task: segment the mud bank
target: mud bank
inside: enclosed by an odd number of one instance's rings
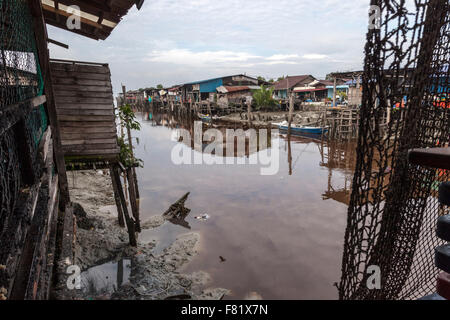
[[[77,218],[77,225],[75,249],[75,264],[81,268],[83,280],[79,290],[70,290],[61,287],[56,292],[56,298],[87,299],[118,299],[137,300],[170,299],[221,299],[230,292],[221,288],[207,288],[210,278],[207,273],[200,271],[189,274],[183,274],[179,272],[180,268],[188,264],[197,253],[197,249],[200,241],[200,235],[196,233],[188,233],[180,236],[169,246],[159,253],[155,253],[156,239],[149,243],[138,243],[138,247],[134,248],[128,245],[128,236],[126,230],[118,226],[109,172],[100,171],[84,171],[68,174],[71,198],[74,203],[74,213]],[[102,268],[102,264],[120,262],[125,259],[129,262],[129,276],[122,283],[122,277],[119,285],[115,284],[112,289],[100,288],[95,288],[95,284],[99,279],[84,279],[86,273],[95,268]],[[155,216],[142,223],[143,229],[156,230],[165,223],[170,223],[160,216]],[[108,277],[100,273],[101,281],[109,281]]]
[[[256,126],[273,126],[273,123],[276,123],[288,120],[288,112],[252,112],[252,124]],[[293,124],[305,125],[313,123],[317,123],[323,114],[323,110],[317,110],[313,111],[297,111],[293,112]],[[226,116],[220,117],[220,121],[231,123],[235,123],[244,124],[248,123],[248,117],[247,113],[233,113]]]

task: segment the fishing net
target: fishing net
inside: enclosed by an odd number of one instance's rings
[[[24,106],[18,104],[43,94],[43,81],[38,59],[33,29],[32,17],[26,0],[0,0],[0,111],[8,109],[13,111]],[[22,184],[21,173],[21,155],[18,151],[21,137],[25,136],[27,145],[32,158],[32,164],[35,174],[39,172],[39,164],[37,160],[38,145],[48,125],[47,116],[44,106],[39,106],[24,116],[25,132],[21,134],[17,133],[24,128],[17,125],[10,126],[15,122],[1,121],[0,128],[0,233],[1,236],[6,216],[12,213],[19,188]],[[0,117],[9,117],[11,113],[4,113]]]
[[[372,0],[370,5],[379,7],[380,17],[368,31],[365,52],[363,83],[363,100],[361,106],[356,168],[352,187],[344,249],[341,280],[338,286],[340,299],[415,299],[433,292],[438,271],[434,264],[434,248],[442,243],[435,235],[435,227],[438,216],[449,211],[437,203],[437,189],[440,182],[449,180],[449,173],[442,170],[408,164],[407,153],[411,148],[442,147],[448,146],[450,137],[449,70],[450,43],[449,0]],[[381,287],[377,289],[367,285],[373,274],[371,266],[379,266],[381,273]]]

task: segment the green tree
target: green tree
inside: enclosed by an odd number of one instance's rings
[[[135,158],[133,154],[133,150],[131,145],[125,141],[123,137],[118,137],[118,144],[120,148],[120,154],[119,156],[121,163],[127,167],[130,167],[137,164],[141,167],[143,162],[141,159]],[[137,120],[134,112],[129,104],[126,104],[119,107],[118,117],[123,125],[128,129],[132,130],[141,131],[141,125]],[[139,143],[139,140],[136,141]]]
[[[158,84],[157,87],[157,89],[163,89],[164,88],[162,84]]]
[[[256,109],[258,110],[263,109],[273,109],[277,104],[277,103],[273,98],[273,88],[267,88],[263,85],[259,90],[253,90],[253,98],[256,105]]]
[[[347,94],[345,90],[337,90],[336,94],[343,100],[347,100],[348,98]]]
[[[264,77],[260,76],[258,76],[257,79],[259,81],[264,81],[265,83],[266,79]]]
[[[280,76],[277,80],[277,82],[284,80],[285,78],[283,75],[281,78]]]

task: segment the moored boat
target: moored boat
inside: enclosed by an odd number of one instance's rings
[[[200,119],[204,122],[211,122],[212,118],[211,116],[202,114],[200,113],[197,114]]]
[[[291,133],[295,135],[296,134],[305,134],[322,135],[328,132],[328,127],[324,127],[304,126],[300,126],[292,124],[291,125]],[[285,120],[285,122],[275,124],[278,126],[278,127],[280,131],[288,131],[288,124]]]

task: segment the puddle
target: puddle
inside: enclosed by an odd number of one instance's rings
[[[81,273],[81,285],[83,293],[87,295],[87,296],[96,297],[104,295],[109,295],[113,293],[124,284],[128,283],[131,273],[131,259],[123,259],[116,262],[109,262],[90,268],[84,272]]]
[[[145,243],[149,243],[155,240],[156,244],[153,250],[154,254],[157,255],[161,254],[163,250],[170,246],[180,235],[186,233],[187,229],[179,225],[176,225],[168,221],[159,227],[153,229],[145,230],[139,235],[140,242]]]

